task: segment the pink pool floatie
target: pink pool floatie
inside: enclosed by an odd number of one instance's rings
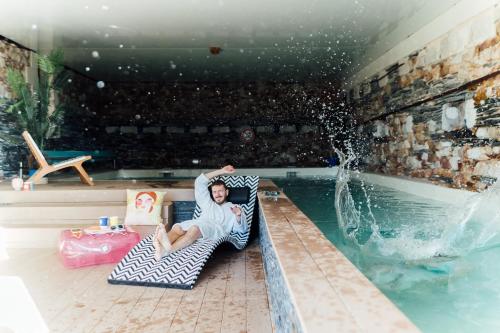
[[[140,240],[140,234],[127,227],[125,230],[118,232],[112,232],[97,234],[90,234],[86,233],[82,230],[78,231],[72,230],[62,230],[59,242],[59,252],[64,265],[67,267],[73,268],[108,263],[115,263],[120,261]]]

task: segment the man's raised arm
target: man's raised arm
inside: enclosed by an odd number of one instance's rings
[[[236,171],[234,167],[231,165],[227,165],[220,169],[216,170],[213,171],[206,174],[205,174],[208,179],[225,174],[231,174],[235,172]]]
[[[227,174],[231,174],[235,172],[234,166],[228,165],[220,169],[204,174],[202,174],[196,178],[195,183],[195,199],[202,209],[205,207],[209,206],[212,201],[208,188],[209,179],[220,175]]]

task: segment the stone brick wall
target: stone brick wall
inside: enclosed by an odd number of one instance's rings
[[[102,150],[106,143],[99,141],[101,125],[98,113],[100,106],[100,100],[96,86],[96,82],[77,73],[73,72],[71,76],[65,84],[62,92],[58,98],[59,102],[65,107],[64,122],[59,131],[58,135],[47,142],[47,149],[64,150]]]
[[[7,84],[6,80],[7,68],[12,68],[25,72],[30,63],[30,53],[28,50],[21,48],[5,39],[0,36],[0,98],[10,98],[10,93]]]
[[[332,104],[338,95],[320,85],[314,84],[234,83],[177,84],[146,83],[111,83],[98,90],[93,83],[79,93],[89,113],[85,127],[85,131],[98,148],[113,151],[117,157],[118,167],[130,168],[195,167],[218,167],[226,163],[233,163],[239,167],[282,166],[323,166],[329,150],[322,122],[316,115],[325,103]],[[242,136],[249,131],[251,136],[246,141]]]
[[[374,76],[356,85],[349,91],[348,98],[359,124],[358,132],[366,152],[363,161],[367,170],[396,175],[404,175],[425,178],[447,186],[481,191],[494,181],[500,172],[500,21],[485,20],[481,15],[467,22],[421,48]]]
[[[9,104],[11,95],[6,82],[7,67],[18,69],[24,73],[29,66],[30,60],[30,52],[0,37],[0,132],[4,134],[11,134],[18,133],[13,120],[4,110]],[[18,170],[20,161],[23,160],[23,155],[26,153],[24,148],[5,140],[0,137],[0,170],[7,175]]]
[[[195,124],[204,125],[241,125],[249,123],[257,125],[291,123],[306,123],[311,122],[311,116],[314,112],[313,107],[318,105],[319,100],[329,98],[331,89],[321,84],[294,84],[263,82],[208,83],[192,84],[186,83],[180,84],[138,83],[108,84],[105,89],[100,90],[101,102],[103,106],[100,116],[106,123],[112,122],[116,125],[152,126],[163,123],[190,126]]]

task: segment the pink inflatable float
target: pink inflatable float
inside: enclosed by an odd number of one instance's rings
[[[81,229],[63,230],[60,236],[59,245],[60,255],[65,266],[72,268],[108,263],[115,263],[120,261],[140,240],[140,235],[136,232],[126,226],[123,230],[119,231],[94,234],[90,234]]]

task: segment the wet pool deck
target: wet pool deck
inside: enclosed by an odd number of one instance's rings
[[[201,274],[193,290],[184,290],[108,284],[106,278],[115,266],[111,264],[75,269],[67,269],[60,262],[55,248],[45,249],[7,249],[9,260],[0,260],[0,277],[15,276],[22,280],[50,332],[246,332],[272,332],[272,328],[261,257],[257,239],[246,250],[238,251],[225,247],[217,250]],[[5,302],[13,301],[0,297],[0,309]],[[25,313],[25,319],[29,320],[31,313]]]

